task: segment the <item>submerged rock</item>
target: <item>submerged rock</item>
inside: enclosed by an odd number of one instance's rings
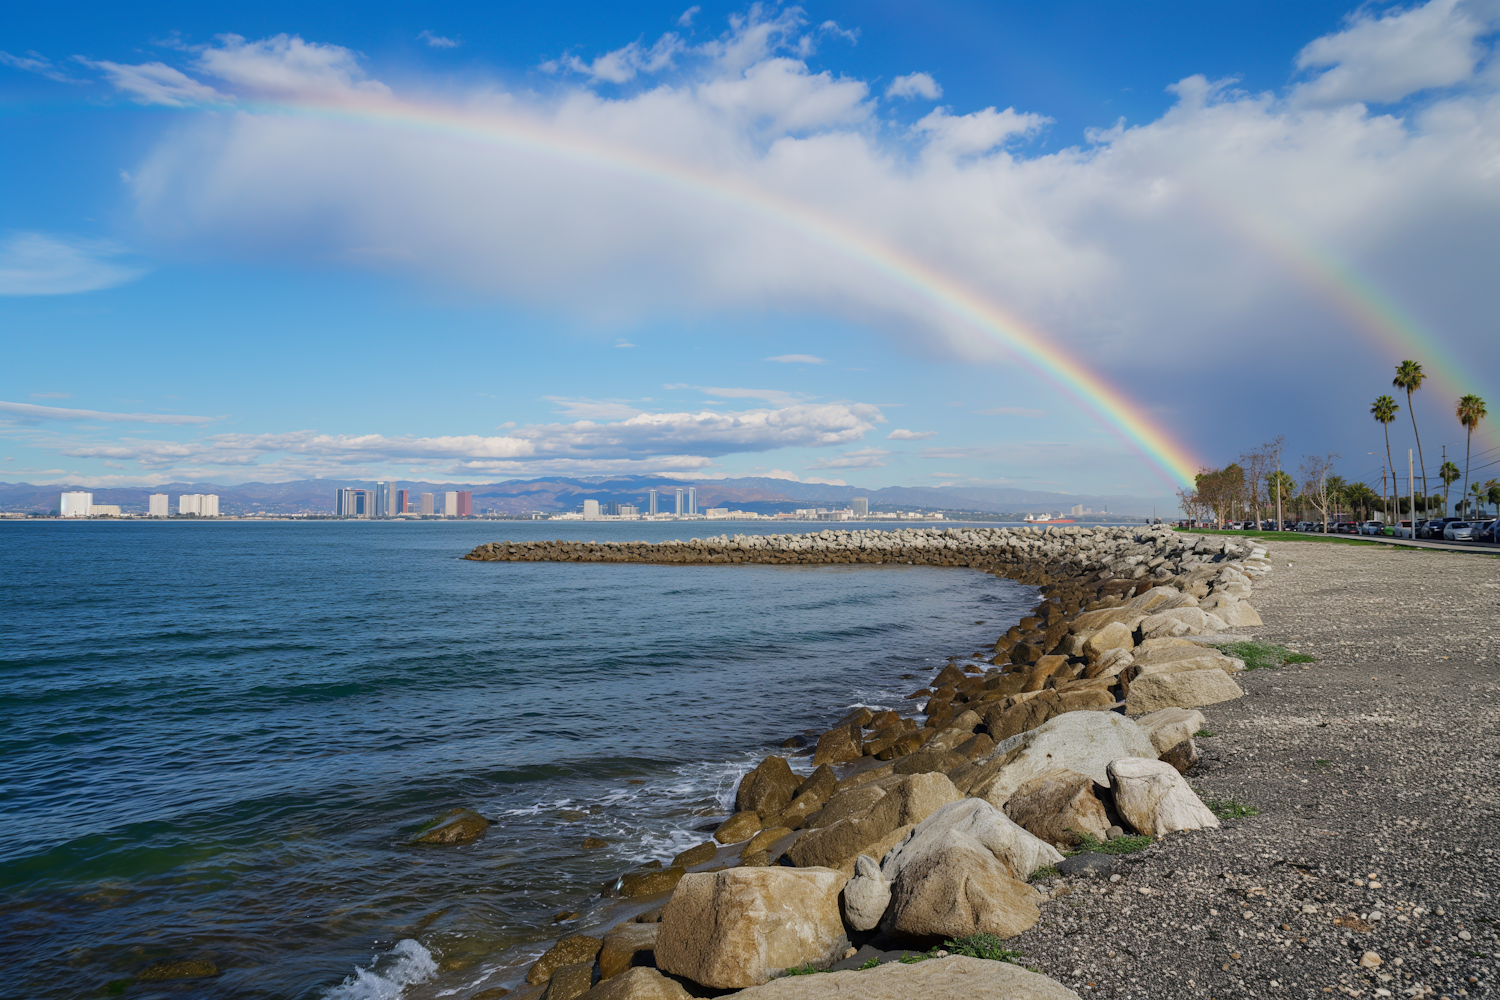
[[[136,978],[143,982],[152,982],[191,978],[211,977],[218,975],[218,968],[214,962],[204,959],[164,959],[153,963],[140,972]]]
[[[460,807],[440,815],[413,837],[411,843],[442,845],[461,844],[471,842],[483,834],[491,822],[472,810]]]

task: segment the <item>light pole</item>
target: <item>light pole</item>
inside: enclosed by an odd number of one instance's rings
[[[1387,500],[1386,485],[1386,464],[1384,458],[1377,453],[1367,453],[1367,455],[1380,458],[1382,466],[1382,501],[1383,505],[1386,509],[1386,517],[1389,521],[1389,508]]]

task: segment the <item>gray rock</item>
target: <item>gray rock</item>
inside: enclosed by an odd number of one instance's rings
[[[1060,873],[1065,875],[1108,878],[1113,872],[1113,859],[1108,855],[1096,852],[1086,852],[1064,859],[1055,866]]]

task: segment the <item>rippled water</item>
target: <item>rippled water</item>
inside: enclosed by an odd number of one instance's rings
[[[788,735],[828,723],[852,703],[893,704],[913,686],[901,678],[990,643],[1030,605],[1032,590],[974,571],[916,567],[726,567],[473,563],[457,558],[481,541],[567,537],[657,540],[718,534],[722,525],[513,522],[108,523],[0,523],[0,570],[8,587],[0,663],[0,810],[6,835],[0,845],[0,950],[8,988],[34,998],[95,996],[161,957],[210,958],[222,971],[215,979],[129,987],[129,997],[369,997],[401,994],[401,983],[425,981],[416,993],[439,996],[458,985],[508,983],[519,964],[558,936],[547,924],[556,911],[598,909],[598,886],[623,869],[701,841],[740,772]],[[426,819],[461,804],[499,821],[475,844],[456,848],[411,848],[402,842]],[[610,841],[603,851],[580,848],[590,835]]]

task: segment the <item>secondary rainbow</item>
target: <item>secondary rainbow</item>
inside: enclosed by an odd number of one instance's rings
[[[737,179],[709,173],[636,150],[609,145],[520,118],[460,111],[447,107],[372,97],[243,104],[235,107],[258,112],[383,124],[463,136],[632,176],[649,183],[689,189],[697,197],[769,219],[862,264],[896,282],[915,297],[960,320],[974,337],[999,343],[1078,402],[1107,429],[1155,465],[1175,485],[1191,484],[1200,464],[1141,407],[1093,371],[1048,342],[1047,337],[947,275],[830,217]]]

